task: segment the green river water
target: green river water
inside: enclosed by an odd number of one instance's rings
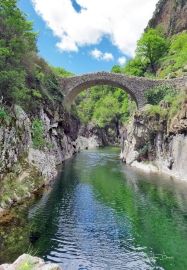
[[[148,175],[126,166],[119,161],[119,149],[113,148],[105,148],[96,150],[82,152],[65,163],[52,189],[41,198],[37,200],[26,210],[22,209],[16,210],[17,219],[9,226],[1,226],[0,231],[0,263],[11,261],[24,252],[30,252],[35,255],[43,257],[47,261],[59,263],[66,270],[103,270],[148,269],[187,270],[187,184],[174,181],[173,179],[158,175]],[[32,242],[32,235],[38,236]]]

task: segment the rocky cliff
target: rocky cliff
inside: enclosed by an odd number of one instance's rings
[[[157,5],[155,12],[152,19],[151,19],[149,23],[149,27],[156,28],[154,27],[160,26],[162,27],[165,33],[169,36],[176,34],[183,31],[187,29],[187,1],[185,0],[160,0]]]
[[[105,131],[97,128],[91,125],[87,126],[82,126],[77,118],[65,111],[61,104],[56,103],[54,108],[51,104],[41,105],[37,112],[30,114],[26,113],[20,106],[15,105],[10,108],[6,107],[6,117],[0,117],[0,149],[1,153],[0,160],[0,215],[6,209],[15,204],[22,201],[31,196],[31,194],[47,184],[57,176],[57,165],[62,164],[63,161],[71,157],[81,150],[100,146],[108,143],[107,139],[108,135]]]
[[[177,103],[178,93],[174,102],[173,100],[174,108],[170,108],[171,104],[167,104],[167,102],[163,101],[155,106],[147,105],[141,111],[137,111],[128,126],[124,127],[122,134],[122,144],[121,159],[126,163],[149,172],[162,172],[178,178],[181,180],[187,180],[187,168],[186,164],[187,160],[187,104],[186,95],[184,94],[183,102]],[[149,22],[148,27],[155,28],[160,25],[167,36],[171,37],[187,29],[187,0],[160,0],[157,5],[153,18]],[[176,59],[171,57],[166,61],[162,58],[163,64],[161,69],[166,69],[170,66],[170,76],[182,76],[185,69],[185,61],[176,64],[179,53],[176,52]],[[171,53],[172,57],[175,53],[174,51]]]
[[[153,115],[146,112],[150,109],[148,104],[142,111],[137,112],[128,127],[124,129],[122,139],[122,144],[121,159],[129,165],[142,169],[148,172],[163,172],[180,179],[181,180],[187,180],[187,167],[186,165],[187,159],[187,102],[185,100],[181,108],[172,120],[162,117],[157,113]]]

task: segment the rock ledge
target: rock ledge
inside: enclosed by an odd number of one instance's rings
[[[37,257],[31,257],[33,256],[26,254],[24,254],[18,258],[13,264],[4,264],[0,266],[0,270],[20,270],[24,269],[33,270],[62,270],[60,266],[56,264],[50,263],[46,263],[41,259]]]

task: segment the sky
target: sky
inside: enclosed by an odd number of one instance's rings
[[[119,65],[123,66],[128,60],[134,56],[137,41],[140,37],[144,30],[155,9],[156,4],[159,0],[19,0],[18,5],[23,12],[27,15],[27,18],[33,22],[34,31],[38,32],[38,40],[37,42],[39,54],[51,65],[65,68],[75,74],[80,74],[99,71],[110,71],[114,65]]]

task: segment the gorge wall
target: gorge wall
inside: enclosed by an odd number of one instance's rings
[[[135,113],[131,120],[129,125],[125,127],[122,133],[122,142],[121,159],[126,163],[130,165],[144,170],[148,172],[163,172],[179,179],[187,181],[187,168],[186,164],[187,160],[187,102],[186,98],[187,84],[180,102],[176,101],[181,98],[179,93],[176,94],[176,100],[171,101],[162,100],[161,102],[153,103],[156,105],[147,105],[141,110]],[[180,34],[184,34],[187,29],[187,0],[160,0],[157,5],[156,9],[152,18],[149,22],[147,29],[151,27],[152,28],[161,27],[170,42]],[[168,76],[180,77],[184,75],[182,71],[185,70],[186,64],[185,60],[180,62],[177,57],[181,58],[179,51],[169,51],[168,62],[161,58],[157,68],[161,70],[168,69],[169,71]],[[158,72],[158,77],[163,74]]]
[[[26,113],[20,106],[12,105],[12,101],[7,105],[7,99],[3,104],[0,100],[0,108],[7,107],[8,115],[4,115],[4,111],[2,110],[3,115],[0,118],[0,149],[1,153],[0,160],[0,213],[11,206],[27,198],[41,187],[49,183],[57,174],[57,166],[67,159],[71,157],[82,149],[87,149],[99,146],[115,144],[119,142],[117,137],[118,131],[115,126],[110,126],[103,129],[94,126],[90,124],[86,126],[81,124],[78,118],[65,111],[61,102],[53,104],[50,98],[46,98],[42,89],[46,87],[45,92],[54,90],[42,85],[38,103],[33,100],[34,105],[36,103],[36,111],[32,111],[30,107]],[[184,103],[184,107],[180,109],[178,115],[173,119],[172,123],[158,115],[151,116],[146,114],[146,110],[142,110],[136,113],[127,129],[122,133],[122,147],[121,158],[128,164],[145,168],[145,164],[149,163],[149,170],[160,171],[164,171],[172,175],[182,178],[186,175],[186,163],[187,144],[186,133],[187,127],[186,118],[186,103]],[[149,27],[155,27],[161,25],[168,37],[187,29],[187,4],[186,0],[160,0],[157,5],[157,9],[149,23]],[[48,70],[47,65],[40,58],[36,61],[45,67],[44,74]],[[29,74],[27,80],[31,83],[31,79]],[[55,89],[55,96],[57,94],[56,87]],[[33,84],[29,87],[33,88]]]
[[[152,18],[150,21],[148,26],[154,28],[158,26],[161,26],[165,33],[169,36],[171,36],[180,32],[187,29],[187,1],[185,0],[160,0],[157,5],[156,9]]]
[[[184,101],[183,105],[176,116],[170,120],[157,114],[151,115],[147,113],[148,105],[141,111],[137,112],[128,127],[123,131],[122,140],[122,144],[121,159],[127,164],[144,170],[148,172],[159,172],[167,174],[183,180],[187,181],[187,165],[186,167],[187,156],[187,101]]]
[[[23,201],[42,187],[49,184],[57,176],[57,166],[61,164],[78,152],[83,149],[88,149],[114,143],[115,133],[110,134],[108,130],[98,128],[92,125],[85,126],[80,123],[79,119],[64,110],[61,104],[56,103],[54,107],[49,104],[41,105],[37,112],[28,114],[19,106],[15,105],[9,108],[7,119],[1,120],[0,133],[0,149],[1,153],[0,160],[0,180],[1,184],[0,191],[0,213],[15,204]]]

